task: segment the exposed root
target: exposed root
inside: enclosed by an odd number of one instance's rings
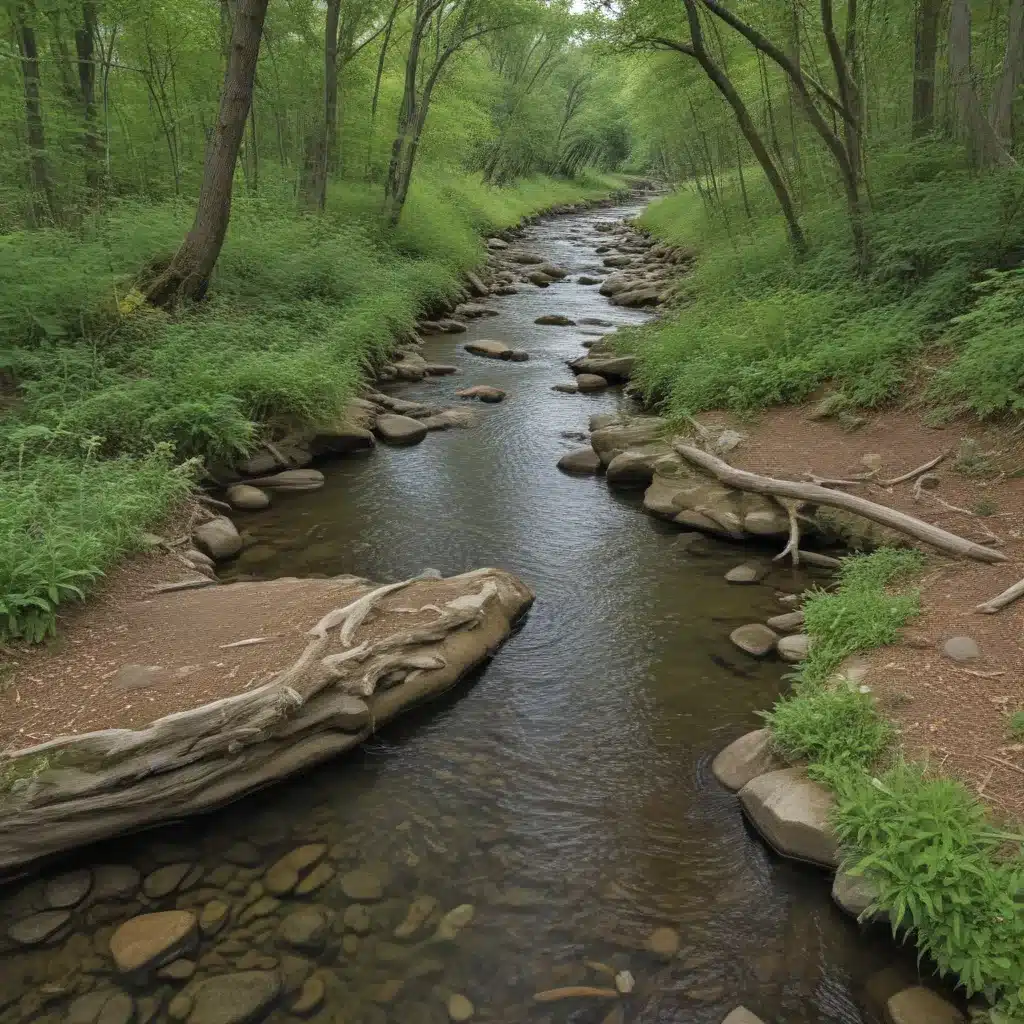
[[[798,567],[800,563],[800,552],[799,548],[800,532],[798,513],[802,503],[779,499],[780,503],[785,507],[789,520],[790,531],[787,545],[779,555],[775,556],[774,561],[783,561],[787,555],[791,555],[793,567]]]
[[[976,606],[975,611],[984,614],[995,614],[1024,595],[1024,579],[1022,579],[993,598]]]
[[[884,487],[891,487],[911,480],[922,475],[937,466],[948,456],[949,452],[947,450],[936,457],[908,472],[897,477],[886,480],[881,480],[877,482]]]

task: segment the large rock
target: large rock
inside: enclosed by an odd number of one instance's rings
[[[175,910],[142,915],[130,919],[119,926],[110,939],[110,950],[117,968],[123,974],[133,973],[160,966],[192,948],[197,940],[198,924],[196,916],[192,911]]]
[[[226,492],[226,498],[233,508],[244,510],[262,510],[270,505],[270,497],[266,492],[254,486],[247,484],[236,484],[229,487]]]
[[[567,453],[560,458],[557,465],[559,469],[568,474],[581,475],[594,475],[600,470],[600,460],[596,452],[590,447]]]
[[[578,374],[584,373],[597,375],[613,382],[625,382],[629,380],[635,367],[636,357],[632,355],[612,356],[590,354],[574,361],[570,364],[572,369]]]
[[[781,855],[831,868],[837,867],[839,862],[838,844],[828,820],[834,803],[833,795],[821,784],[810,780],[804,768],[786,768],[755,777],[740,790],[739,797],[744,810],[754,825],[769,844]]]
[[[475,385],[456,392],[457,397],[469,399],[477,399],[485,403],[489,403],[493,404],[502,402],[506,396],[506,392],[499,388],[489,385]]]
[[[922,986],[913,986],[896,993],[887,1001],[885,1012],[887,1024],[963,1024],[964,1016],[957,1008],[934,992]]]
[[[239,553],[242,547],[242,540],[231,520],[222,515],[196,527],[193,531],[193,538],[197,546],[216,561],[228,559]]]
[[[877,890],[870,880],[861,875],[854,875],[840,869],[835,876],[831,891],[832,898],[837,905],[853,917],[860,918],[877,899]],[[876,914],[876,919],[885,920],[886,914]]]
[[[187,1024],[249,1024],[261,1018],[280,996],[282,987],[278,973],[269,971],[245,971],[211,977],[200,982],[194,989],[192,1008]]]
[[[484,339],[466,343],[464,347],[467,352],[487,358],[507,360],[511,358],[512,351],[511,347],[500,341]]]
[[[608,387],[608,381],[603,377],[595,374],[581,373],[576,376],[575,383],[577,391],[586,393],[604,390]]]
[[[591,444],[604,466],[609,465],[616,455],[628,450],[648,444],[660,438],[664,432],[666,425],[665,421],[658,417],[643,417],[620,423],[613,424],[599,429],[594,429],[591,438]]]
[[[783,660],[794,664],[806,660],[809,654],[812,642],[811,637],[806,634],[797,634],[780,638],[777,644],[777,652]]]
[[[733,630],[730,635],[731,642],[742,651],[755,657],[762,657],[774,650],[778,639],[777,634],[766,626],[757,623],[742,626]]]
[[[428,433],[428,428],[421,421],[405,416],[389,413],[379,417],[377,423],[377,432],[381,439],[389,444],[398,446],[415,445],[422,441]]]
[[[608,463],[606,473],[609,487],[618,490],[643,490],[650,486],[660,460],[670,454],[670,448],[662,442],[655,442],[638,448],[632,448],[617,455]]]
[[[772,750],[770,729],[764,728],[743,735],[721,751],[712,762],[712,771],[718,781],[732,791],[738,791],[755,777],[784,768],[786,763]]]

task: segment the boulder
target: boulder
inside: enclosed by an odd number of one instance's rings
[[[586,393],[604,390],[608,387],[608,381],[603,377],[595,374],[581,373],[576,376],[575,383],[575,388],[577,392],[582,392]]]
[[[486,240],[487,248],[493,251],[499,251],[506,250],[510,247],[507,242],[497,237],[491,237]]]
[[[376,429],[379,437],[388,444],[398,446],[415,445],[422,441],[426,436],[428,429],[422,422],[402,415],[388,413],[378,418]]]
[[[603,259],[603,266],[611,268],[623,268],[631,266],[633,262],[632,257],[625,255],[613,255]]]
[[[244,971],[235,973],[218,975],[204,979],[195,986],[191,1012],[188,1017],[188,1024],[250,1024],[260,1019],[281,995],[281,981],[277,971]]]
[[[110,938],[110,950],[118,971],[124,975],[160,966],[192,949],[198,938],[198,923],[195,913],[185,910],[176,910],[141,915],[130,919],[121,924]]]
[[[501,341],[481,339],[473,342],[466,343],[464,347],[467,352],[487,358],[507,360],[511,357],[512,348]]]
[[[621,292],[629,290],[633,285],[633,279],[621,274],[611,274],[602,284],[599,290],[600,294],[610,298]]]
[[[602,280],[600,278],[596,278],[588,275],[581,275],[576,279],[578,284],[585,286],[591,286],[599,284]]]
[[[660,305],[665,299],[660,290],[653,286],[637,288],[629,288],[616,292],[611,299],[611,304],[628,308],[639,308]]]
[[[565,454],[558,460],[557,467],[565,473],[573,475],[594,475],[600,470],[600,460],[592,448],[583,448]]]
[[[242,540],[231,520],[222,515],[196,527],[193,531],[193,539],[198,547],[216,561],[228,559],[239,553],[242,548]]]
[[[762,657],[773,651],[779,638],[776,633],[760,622],[739,627],[731,632],[730,637],[731,642],[742,651],[755,657]]]
[[[499,388],[488,385],[475,385],[456,392],[457,397],[469,399],[477,399],[485,403],[500,403],[506,396],[506,392]]]
[[[545,262],[537,266],[537,270],[542,273],[555,280],[562,280],[568,275],[568,271],[557,265]]]
[[[466,275],[467,283],[472,294],[477,297],[486,297],[490,293],[488,289],[476,274],[469,272]]]
[[[325,479],[323,473],[314,469],[291,469],[272,475],[256,478],[246,481],[248,485],[254,488],[258,487],[270,491],[301,493],[318,490],[324,486]]]
[[[762,728],[743,735],[721,751],[712,762],[712,772],[722,785],[735,792],[740,790],[749,782],[758,776],[784,768],[785,762],[773,752],[770,729]]]
[[[780,638],[777,644],[777,652],[783,660],[794,664],[804,661],[808,656],[811,645],[811,638],[805,634],[797,634]]]
[[[260,510],[269,506],[270,498],[268,494],[257,487],[246,484],[236,484],[229,487],[226,492],[226,498],[233,508],[244,510]]]
[[[607,466],[607,480],[609,487],[618,490],[643,490],[650,486],[659,461],[672,451],[667,445],[660,441],[637,448],[632,448],[615,456]]]
[[[375,441],[372,431],[378,415],[375,411],[372,416],[366,417],[366,425],[358,425],[341,422],[336,425],[319,430],[310,440],[310,449],[316,456],[333,455],[349,455],[368,452],[374,448]]]
[[[887,1024],[963,1024],[965,1019],[960,1010],[933,991],[922,986],[913,986],[899,991],[887,1001],[885,1011]]]
[[[451,408],[421,419],[422,425],[426,427],[428,431],[445,430],[455,427],[469,427],[475,422],[474,415],[470,410],[466,409]]]
[[[602,465],[607,466],[616,455],[633,448],[648,444],[663,436],[666,424],[664,419],[657,417],[642,417],[598,428],[592,427],[591,444],[600,458]]]
[[[613,356],[595,355],[592,350],[591,354],[576,360],[569,365],[578,374],[586,373],[599,375],[610,381],[621,382],[628,382],[633,372],[637,358],[632,355]]]
[[[507,358],[513,362],[524,362],[530,359],[529,353],[523,350],[511,350]]]
[[[859,875],[854,875],[840,869],[834,877],[831,893],[834,902],[842,909],[852,916],[859,919],[875,901],[877,897],[877,889],[866,877]],[[879,918],[884,919],[887,915],[881,914]]]
[[[545,326],[575,326],[576,322],[564,315],[544,315],[535,319],[535,324]]]
[[[486,317],[499,316],[499,310],[476,303],[462,303],[456,307],[455,314],[468,319],[476,319]]]
[[[544,258],[535,254],[523,251],[509,251],[506,257],[513,262],[522,265],[540,265],[545,263]]]
[[[741,804],[748,817],[764,838],[780,855],[830,868],[837,868],[839,861],[838,845],[828,820],[834,803],[833,795],[821,784],[810,780],[804,768],[787,768],[760,775],[749,782],[738,792]]]

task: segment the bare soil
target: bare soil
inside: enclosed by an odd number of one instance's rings
[[[1024,706],[1024,598],[991,616],[973,610],[1024,576],[1024,439],[1006,430],[961,419],[936,430],[925,425],[916,411],[894,411],[877,414],[855,430],[834,421],[810,419],[811,407],[773,409],[749,423],[713,413],[701,418],[705,423],[728,424],[750,436],[729,458],[738,467],[774,476],[800,480],[805,473],[843,479],[862,472],[880,456],[879,479],[893,479],[944,452],[951,453],[934,471],[940,485],[915,497],[915,481],[888,488],[869,482],[849,490],[983,544],[994,543],[1010,560],[996,565],[932,556],[921,584],[922,615],[910,624],[901,643],[869,653],[869,681],[885,714],[898,725],[906,753],[962,780],[1001,816],[1024,820],[1024,745],[1008,735],[1008,717]],[[953,636],[971,636],[981,648],[982,659],[962,665],[943,654],[943,643]]]

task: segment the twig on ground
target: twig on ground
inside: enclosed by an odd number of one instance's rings
[[[920,487],[920,480],[915,487],[913,495],[915,502],[925,498],[952,512],[970,517],[978,521],[977,525],[982,534],[987,538],[990,543],[1001,546],[1006,542],[980,521],[980,517],[976,513],[969,509],[954,505]]]
[[[277,639],[278,635],[271,635],[273,636],[252,638],[242,640],[231,643],[220,645],[220,649],[224,650],[251,646],[265,643]]]
[[[991,599],[976,606],[975,611],[984,614],[994,614],[1024,595],[1024,578]]]
[[[884,487],[891,487],[912,480],[934,468],[948,456],[949,451],[947,450],[936,457],[908,472],[897,477],[886,480],[879,480],[878,483]]]
[[[967,669],[960,669],[961,672],[970,676],[983,679],[992,679],[1000,677],[1006,674],[1004,671],[995,671],[985,672]]]
[[[988,762],[1013,771],[1024,776],[1024,767],[1019,766],[1003,759],[994,757],[986,754],[980,754],[975,756],[977,756]]]

